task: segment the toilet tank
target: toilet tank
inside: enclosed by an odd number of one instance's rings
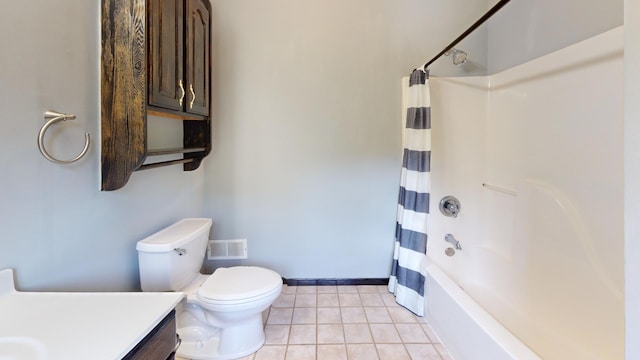
[[[143,291],[178,291],[190,283],[200,273],[213,220],[205,218],[190,218],[184,219],[137,242],[136,248],[138,253],[141,287]]]

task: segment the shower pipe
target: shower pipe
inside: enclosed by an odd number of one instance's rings
[[[434,57],[425,64],[422,68],[427,71],[429,66],[439,58],[450,50],[467,36],[471,33],[501,9],[505,5],[511,1],[509,0],[501,0],[495,5],[465,31],[446,47]]]

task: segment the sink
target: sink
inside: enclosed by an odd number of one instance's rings
[[[38,340],[28,337],[0,337],[0,360],[42,360],[47,359],[47,353],[45,345]]]

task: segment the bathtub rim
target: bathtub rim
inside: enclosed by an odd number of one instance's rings
[[[427,275],[426,280],[427,289],[431,290],[433,288],[429,285],[429,281],[435,281],[438,285],[458,306],[461,311],[475,324],[485,333],[481,334],[485,336],[497,347],[510,358],[516,360],[542,360],[537,354],[507,329],[480,305],[452,279],[432,260],[428,260],[426,271]],[[452,351],[456,344],[452,343],[449,337],[443,330],[439,328],[439,322],[433,315],[429,308],[431,304],[429,300],[429,294],[426,294],[425,312],[425,316],[445,347],[454,353],[457,351]],[[438,335],[440,329],[442,336]]]

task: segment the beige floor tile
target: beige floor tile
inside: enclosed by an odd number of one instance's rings
[[[297,288],[297,286],[289,286],[287,285],[283,287],[282,293],[289,294],[296,294]]]
[[[376,287],[379,293],[382,294],[389,294],[388,285],[377,285]]]
[[[426,334],[430,340],[430,342],[436,344],[441,342],[429,324],[420,324]]]
[[[289,340],[289,344],[316,344],[316,325],[291,325]]]
[[[317,344],[339,344],[345,342],[343,328],[341,324],[318,324],[317,327]]]
[[[412,360],[442,360],[438,352],[433,345],[429,344],[405,344],[405,348],[406,348]]]
[[[361,293],[360,295],[361,301],[363,306],[383,306],[385,305],[380,294],[376,293]]]
[[[297,294],[313,294],[317,293],[317,286],[299,286],[297,292]]]
[[[337,323],[341,323],[342,321],[341,315],[339,307],[317,307],[317,324]]]
[[[286,358],[288,360],[316,360],[316,345],[291,345],[287,347]]]
[[[367,322],[364,310],[362,307],[341,307],[341,314],[343,323],[365,323]]]
[[[254,356],[254,360],[285,360],[287,346],[275,345],[264,345]]]
[[[293,315],[291,323],[294,324],[316,324],[316,316],[317,310],[315,307],[311,308],[310,306],[306,308],[294,308]]]
[[[343,326],[345,337],[345,341],[348,343],[373,343],[373,339],[368,324],[344,324]]]
[[[347,354],[346,345],[342,344],[332,344],[328,345],[317,345],[317,360],[347,360]]]
[[[407,359],[420,360],[454,360],[440,342],[425,318],[416,315],[395,303],[395,297],[386,291],[386,286],[285,286],[279,298],[263,315],[266,321],[265,330],[265,345],[256,353],[240,360],[304,360],[308,359],[327,360],[403,360]]]
[[[348,285],[340,285],[342,286],[338,286],[337,289],[339,294],[354,293],[358,293],[357,288],[356,286]]]
[[[272,307],[283,308],[289,308],[294,307],[295,298],[295,294],[288,294],[282,293],[276,300],[272,305]]]
[[[394,325],[395,324],[369,324],[370,328],[375,343],[401,343],[401,339]]]
[[[295,303],[295,307],[316,307],[317,305],[317,296],[315,293],[311,294],[302,294],[298,293],[296,296]]]
[[[405,348],[402,344],[376,344],[377,351],[381,360],[411,360]]]
[[[372,344],[347,344],[347,351],[349,360],[372,360],[379,359],[375,346]]]
[[[394,323],[417,323],[415,315],[410,311],[402,307],[389,307],[388,310],[391,317]]]
[[[265,325],[267,321],[271,308],[270,306],[269,308],[268,308],[262,312],[262,321],[263,325]]]
[[[392,307],[398,307],[401,305],[397,304],[396,299],[394,295],[390,293],[383,293],[385,294],[380,294],[385,305],[385,306]]]
[[[404,344],[405,343],[430,343],[430,340],[424,332],[420,324],[396,324],[396,328]]]
[[[335,307],[340,306],[340,305],[337,294],[332,294],[329,293],[325,294],[318,294],[317,297],[317,306],[322,307]]]
[[[317,292],[318,294],[331,293],[336,294],[337,292],[337,286],[330,285],[327,285],[323,286],[318,286],[317,288]]]
[[[290,325],[265,325],[265,344],[270,345],[286,345],[289,337]]]
[[[364,307],[365,312],[367,319],[369,323],[392,323],[392,320],[388,312],[386,307]]]
[[[369,293],[378,293],[378,290],[376,285],[357,285],[356,287],[358,291],[360,294]]]
[[[416,321],[419,323],[428,323],[427,318],[424,316],[419,316],[415,315]]]
[[[293,312],[293,308],[272,308],[270,311],[269,316],[267,320],[267,324],[290,324],[291,322]]]
[[[355,293],[346,293],[344,294],[338,294],[339,302],[340,302],[340,306],[344,307],[347,306],[362,306],[362,305],[359,294]]]

